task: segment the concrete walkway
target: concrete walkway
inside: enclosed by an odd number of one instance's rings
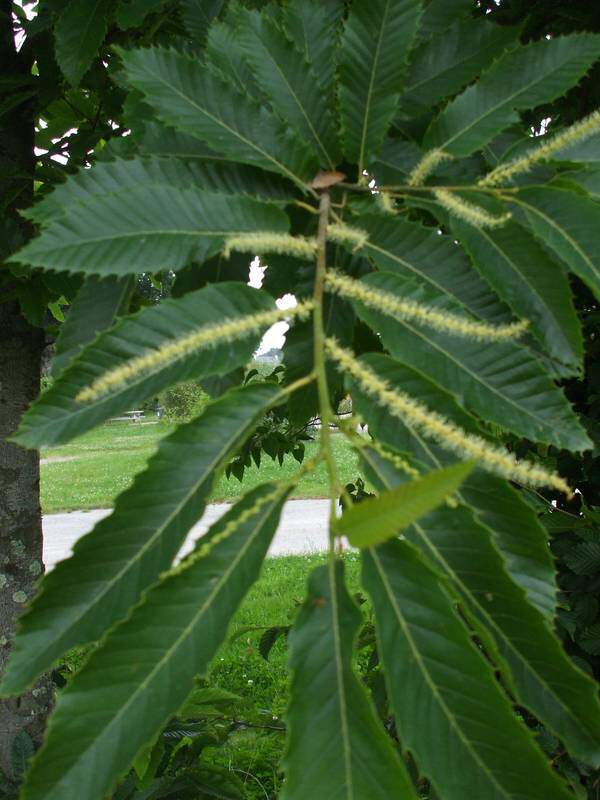
[[[325,499],[300,499],[288,501],[284,507],[279,527],[269,551],[269,555],[280,555],[312,553],[325,550],[327,546],[327,526],[329,501]],[[101,509],[49,515],[43,517],[44,549],[44,561],[47,569],[51,569],[57,562],[65,559],[71,554],[73,545],[81,536],[90,531],[97,522],[111,513],[111,509]],[[201,521],[193,527],[181,550],[180,555],[187,553],[192,547],[196,539],[202,535],[228,508],[229,504],[221,503],[209,505]]]

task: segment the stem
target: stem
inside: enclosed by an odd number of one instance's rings
[[[325,344],[325,333],[323,315],[324,282],[326,271],[326,259],[327,229],[330,211],[330,196],[328,190],[324,190],[320,198],[315,281],[313,295],[314,304],[313,317],[314,351],[314,368],[316,375],[321,424],[320,439],[320,448],[326,462],[330,483],[329,551],[330,561],[335,557],[336,495],[341,489],[331,445],[331,436],[329,424],[333,416],[330,402],[326,371]]]

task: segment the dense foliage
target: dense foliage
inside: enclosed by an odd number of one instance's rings
[[[187,35],[174,47],[116,47],[105,54],[119,91],[127,91],[129,137],[105,148],[102,161],[70,178],[36,204],[28,216],[42,231],[11,262],[85,278],[57,346],[55,381],[25,417],[16,440],[27,448],[62,443],[182,381],[212,381],[213,402],[163,441],[147,468],[69,558],[45,578],[22,623],[1,691],[19,694],[73,645],[100,642],[57,700],[45,744],[28,771],[22,795],[30,800],[105,797],[182,706],[225,636],[228,622],[257,576],[293,481],[260,485],[233,506],[180,565],[173,562],[188,529],[202,514],[214,480],[265,426],[265,414],[279,414],[299,431],[317,413],[322,421],[319,456],[329,467],[331,503],[330,562],[309,575],[306,601],[290,633],[291,690],[283,797],[416,798],[415,776],[424,776],[441,798],[570,798],[565,776],[581,791],[577,771],[557,773],[529,728],[540,726],[577,762],[600,766],[600,710],[595,682],[566,655],[553,629],[558,590],[545,528],[517,486],[544,487],[570,498],[573,487],[559,474],[561,458],[591,449],[593,443],[558,382],[582,375],[584,346],[569,280],[571,272],[600,296],[598,255],[600,126],[598,113],[533,140],[519,117],[566,94],[600,57],[600,35],[580,33],[520,45],[518,29],[469,16],[470,3],[422,3],[416,0],[337,1],[293,0],[254,11],[221,3],[182,3]],[[362,550],[362,584],[373,605],[379,654],[394,722],[392,737],[382,724],[353,665],[362,613],[346,589],[336,542],[343,535]],[[356,434],[354,421],[344,426],[378,495],[354,504],[339,482],[328,426],[346,390],[373,439]],[[293,324],[284,351],[285,370],[275,381],[243,380],[243,370],[266,329],[281,318]],[[122,304],[139,272],[177,272],[171,299],[127,315]],[[587,524],[556,554],[581,578],[598,554]],[[86,72],[76,57],[81,21],[74,13],[60,29],[73,82]],[[263,290],[246,285],[249,258],[258,253],[268,266]],[[517,437],[539,445],[519,459],[507,446]],[[272,299],[289,291],[299,299],[295,309],[281,312]],[[139,3],[120,3],[118,15],[134,14]],[[145,796],[160,797],[160,777]],[[573,628],[576,645],[593,646]],[[346,504],[341,519],[335,514],[339,495]],[[558,455],[540,458],[539,444]]]

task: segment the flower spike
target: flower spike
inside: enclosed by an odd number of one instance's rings
[[[517,338],[525,332],[530,322],[526,320],[505,325],[496,326],[451,313],[408,299],[404,299],[333,271],[328,271],[325,280],[327,289],[349,299],[356,300],[389,316],[411,320],[449,334],[480,341],[501,341]]]
[[[573,494],[565,480],[557,474],[549,471],[531,462],[517,460],[513,454],[500,447],[491,444],[481,437],[467,432],[437,412],[431,410],[408,394],[394,389],[371,369],[358,361],[354,353],[343,348],[332,338],[326,338],[326,352],[341,368],[351,376],[365,393],[395,416],[408,422],[442,447],[466,460],[474,460],[483,468],[497,475],[531,486],[546,486],[560,491],[569,497]]]
[[[414,187],[422,185],[428,176],[440,163],[453,159],[452,155],[440,149],[433,149],[426,154],[411,172],[408,179],[408,186]]]
[[[498,216],[494,216],[478,206],[467,201],[448,190],[442,188],[438,188],[432,191],[437,201],[453,215],[458,217],[477,228],[492,228],[501,226],[507,222],[512,216],[509,212]]]
[[[225,241],[223,249],[223,256],[228,259],[232,251],[245,252],[257,255],[265,253],[272,253],[281,254],[303,259],[310,260],[315,256],[317,248],[316,239],[300,237],[274,232],[265,231],[259,232],[243,233],[228,237]]]
[[[551,137],[544,137],[549,139],[531,150],[523,156],[508,162],[497,167],[478,182],[480,186],[495,186],[509,180],[514,176],[528,171],[532,166],[540,161],[551,158],[557,152],[573,144],[585,140],[600,130],[600,110],[596,110],[584,119],[574,124],[563,131]]]
[[[312,301],[305,301],[290,309],[275,309],[231,319],[218,324],[208,324],[186,335],[168,342],[144,355],[131,359],[120,366],[105,373],[90,385],[78,393],[76,400],[81,403],[94,401],[141,375],[151,374],[180,359],[200,349],[212,347],[222,342],[231,341],[262,330],[283,319],[298,317],[304,318],[312,311],[313,305]]]

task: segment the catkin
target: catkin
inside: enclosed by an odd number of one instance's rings
[[[529,324],[527,320],[500,326],[496,326],[470,319],[454,314],[442,311],[433,307],[408,299],[401,298],[383,290],[373,288],[364,283],[330,270],[325,277],[326,289],[347,298],[356,300],[387,315],[417,322],[443,332],[469,339],[483,341],[503,341],[517,338],[525,332]]]
[[[479,466],[503,477],[528,485],[553,488],[571,496],[571,489],[562,477],[528,461],[520,461],[503,448],[492,445],[481,437],[467,432],[437,412],[431,410],[407,394],[393,388],[372,370],[358,361],[353,353],[343,348],[333,339],[326,338],[326,351],[342,370],[350,374],[364,393],[386,408],[394,416],[406,421],[444,448],[466,460],[474,460]]]

